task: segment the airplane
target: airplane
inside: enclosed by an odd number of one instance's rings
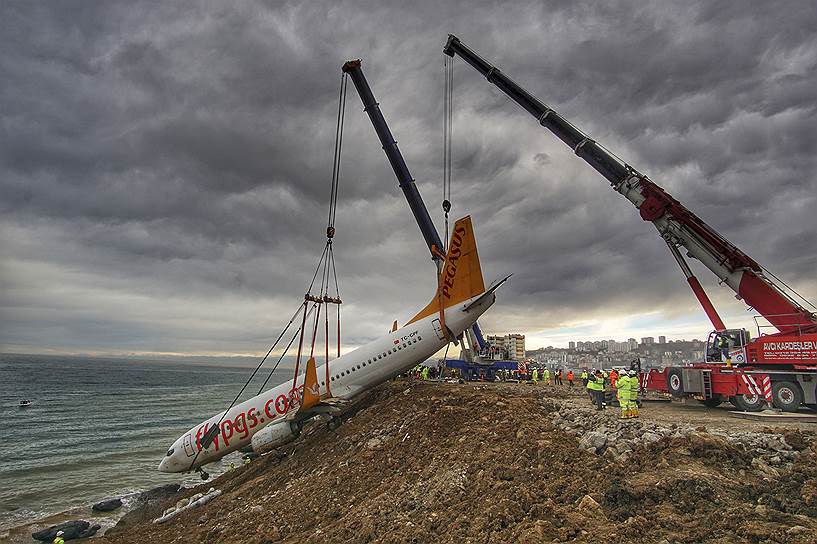
[[[198,471],[206,478],[202,466],[218,460],[231,452],[251,446],[255,452],[262,453],[295,440],[306,421],[320,414],[337,415],[352,398],[416,366],[462,335],[495,301],[495,292],[510,276],[498,282],[486,291],[483,278],[470,216],[466,216],[455,223],[445,261],[440,274],[437,292],[431,302],[401,328],[394,327],[387,335],[329,362],[330,377],[327,383],[325,364],[317,368],[313,357],[307,361],[306,371],[295,380],[286,382],[243,402],[200,423],[185,432],[171,446],[157,468],[166,473]]]

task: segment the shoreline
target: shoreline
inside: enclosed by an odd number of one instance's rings
[[[32,538],[32,533],[70,521],[84,520],[102,526],[91,539],[100,536],[113,527],[124,517],[145,504],[144,498],[171,484],[163,484],[138,491],[132,491],[119,495],[113,494],[98,501],[81,506],[72,507],[52,514],[46,514],[36,519],[6,527],[0,528],[0,544],[29,544],[37,541]],[[122,502],[122,506],[110,512],[97,512],[92,509],[93,504],[105,500],[119,498]],[[179,493],[183,493],[208,482],[182,480],[179,484]],[[210,479],[216,479],[221,473]]]

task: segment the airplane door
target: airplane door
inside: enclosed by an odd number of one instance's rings
[[[192,444],[191,434],[187,434],[184,439],[183,442],[185,453],[188,457],[192,457],[194,454],[194,450]]]
[[[438,339],[443,340],[445,339],[445,335],[443,332],[441,324],[439,319],[434,319],[432,322],[433,327],[438,337]]]

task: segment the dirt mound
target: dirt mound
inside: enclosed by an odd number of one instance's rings
[[[166,524],[142,523],[103,540],[114,542],[220,542],[224,543],[303,542],[662,542],[813,542],[817,521],[817,466],[812,434],[801,431],[785,438],[785,448],[775,434],[714,434],[699,430],[645,425],[634,422],[616,422],[612,414],[596,415],[580,394],[564,387],[503,384],[484,386],[389,381],[356,405],[357,411],[335,432],[320,424],[307,429],[301,439],[205,485],[221,489],[224,494],[203,507],[185,511]],[[586,426],[604,430],[600,447],[588,442]],[[757,459],[780,457],[777,466]],[[171,501],[197,492],[192,489]]]

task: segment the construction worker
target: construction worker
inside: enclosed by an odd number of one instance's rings
[[[619,376],[619,375],[615,368],[613,368],[610,373],[609,376],[610,384],[614,387],[612,388],[616,388],[616,383]]]
[[[629,395],[629,399],[630,417],[637,418],[639,417],[639,410],[637,402],[640,389],[640,378],[635,370],[630,370],[628,374],[628,382],[630,394]]]
[[[619,403],[620,411],[619,419],[627,419],[629,416],[629,397],[630,393],[629,384],[629,379],[626,373],[622,372],[622,375],[616,380],[616,396]]]
[[[587,388],[590,392],[595,402],[597,411],[603,410],[604,406],[604,385],[605,381],[604,376],[601,370],[597,370],[594,375],[589,377],[588,380]]]
[[[539,380],[539,370],[536,368],[534,368],[532,375],[532,379],[534,384],[538,384]]]
[[[563,376],[563,372],[561,368],[560,368],[556,371],[555,376],[555,383],[559,385],[563,385],[563,381],[562,380]]]
[[[567,376],[568,382],[570,387],[573,387],[574,374],[572,370],[569,370],[567,374]]]
[[[65,544],[65,541],[63,537],[64,533],[62,530],[57,531],[57,532],[52,544]]]
[[[229,470],[230,472],[234,472],[236,469],[236,467],[234,463],[232,461],[229,466]]]
[[[584,369],[580,375],[582,382],[583,387],[586,387],[588,382],[588,373],[586,369]]]
[[[429,368],[424,366],[421,371],[421,379],[424,380],[428,380],[429,374]]]
[[[543,381],[544,383],[549,385],[550,381],[550,372],[548,368],[543,369]]]
[[[718,338],[719,338],[718,343],[718,348],[721,352],[721,357],[724,362],[729,358],[729,354],[730,346],[731,342],[730,341],[725,334],[721,334]]]
[[[245,456],[243,459],[243,463],[244,465],[248,465],[251,463],[251,459],[249,456]]]

